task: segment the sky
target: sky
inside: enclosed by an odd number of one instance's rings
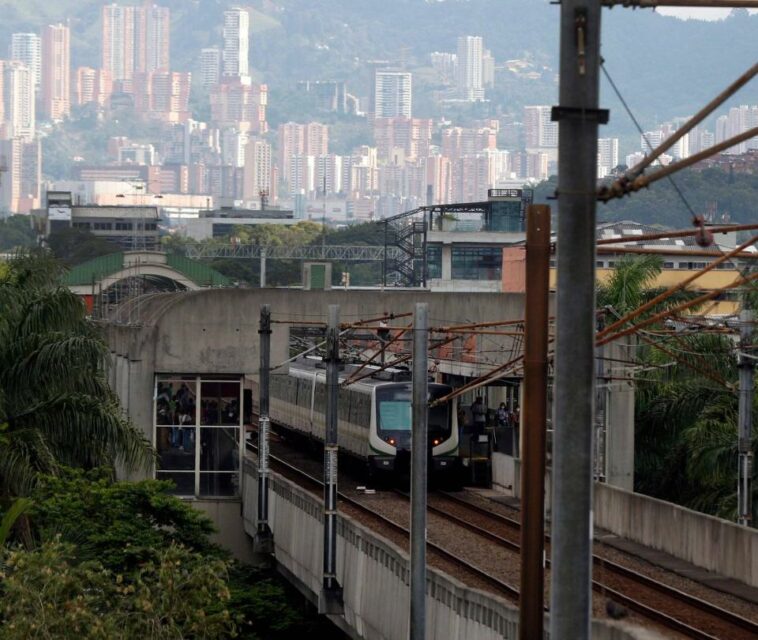
[[[714,20],[723,19],[730,13],[731,9],[729,8],[722,9],[718,8],[679,8],[663,7],[655,10],[663,15],[670,15],[686,19]]]

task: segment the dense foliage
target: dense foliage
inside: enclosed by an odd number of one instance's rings
[[[14,215],[4,219],[0,218],[0,251],[8,251],[20,248],[28,247],[32,247],[36,245],[36,236],[30,224],[29,216],[23,215]]]
[[[0,275],[0,421],[4,436],[0,443],[0,494],[20,495],[27,492],[39,474],[56,474],[60,465],[89,466],[121,464],[128,468],[146,468],[152,461],[152,448],[124,415],[116,397],[107,384],[105,365],[108,349],[97,329],[86,319],[84,305],[76,295],[58,284],[61,273],[60,267],[49,254],[39,251],[16,256]]]
[[[110,469],[79,470],[63,469],[58,477],[43,477],[29,498],[29,550],[15,546],[0,551],[0,637],[14,639],[27,637],[117,639],[228,638],[293,638],[313,630],[314,621],[293,608],[287,589],[272,575],[232,562],[227,553],[209,540],[214,528],[208,517],[170,494],[171,482],[113,482]]]
[[[736,513],[738,418],[738,376],[735,342],[726,334],[707,334],[693,331],[683,332],[668,340],[644,336],[638,341],[637,354],[640,371],[636,376],[635,443],[635,489],[646,494],[729,519],[735,519]],[[614,318],[638,307],[658,293],[651,286],[662,265],[657,256],[639,256],[618,261],[611,278],[598,288],[598,306],[610,309]],[[753,449],[758,452],[758,435],[753,436]],[[758,402],[754,402],[754,416],[758,410]],[[754,499],[754,509],[758,507],[758,499]],[[649,312],[660,311],[659,305]],[[673,298],[665,304],[674,304]]]
[[[714,168],[701,171],[690,169],[679,172],[675,175],[675,181],[689,204],[698,215],[707,211],[712,203],[716,205],[717,217],[714,222],[721,223],[721,216],[727,213],[732,223],[748,223],[758,221],[758,175],[733,173]],[[667,227],[688,227],[693,217],[687,207],[668,181],[662,180],[655,183],[649,188],[638,192],[629,197],[618,199],[598,205],[597,214],[599,221],[631,220],[642,223]],[[550,204],[556,212],[556,201],[547,199],[554,195],[557,187],[557,179],[553,177],[549,180],[538,184],[535,191],[535,201]]]
[[[340,245],[360,245],[375,246],[384,243],[383,227],[376,223],[358,224],[335,230],[327,229],[325,235],[321,224],[305,221],[291,226],[275,225],[257,225],[250,227],[237,227],[233,235],[235,243],[274,246]],[[342,263],[334,261],[332,268],[332,285],[340,285],[343,272],[349,272],[351,285],[376,285],[381,282],[382,266],[380,262],[361,263],[351,262]],[[240,283],[249,286],[258,286],[260,281],[260,261],[220,258],[209,262],[209,266]],[[269,259],[266,266],[266,280],[269,285],[278,286],[298,285],[302,283],[302,260],[291,260]],[[183,253],[187,244],[194,244],[195,241],[172,236],[164,239],[164,250]],[[202,244],[218,245],[229,244],[231,237],[206,240]]]

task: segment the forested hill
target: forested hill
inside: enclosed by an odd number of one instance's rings
[[[632,220],[642,223],[677,228],[691,225],[692,216],[687,204],[699,215],[708,211],[711,205],[715,205],[714,223],[722,222],[722,217],[734,223],[758,223],[758,175],[733,173],[716,168],[701,170],[685,170],[674,175],[674,180],[683,197],[679,195],[668,180],[661,180],[645,189],[620,199],[613,200],[607,203],[598,203],[597,216],[599,222],[626,220]],[[552,178],[536,186],[534,201],[549,204],[555,211],[558,203],[552,198],[557,186],[556,179]]]
[[[427,66],[430,51],[454,51],[457,35],[481,35],[497,60],[529,57],[543,72],[541,80],[511,86],[512,95],[493,95],[505,107],[556,99],[559,7],[544,0],[267,0],[160,0],[160,4],[171,7],[173,24],[172,65],[178,70],[194,70],[200,48],[221,42],[222,10],[232,5],[247,4],[252,10],[251,62],[257,78],[282,91],[301,79],[336,78],[349,80],[355,93],[365,94],[368,78],[365,61],[378,59],[404,62],[412,70]],[[682,21],[647,10],[616,9],[603,11],[603,56],[612,75],[644,126],[676,116],[689,115],[755,61],[758,17],[741,10],[721,22]],[[1,0],[0,51],[12,32],[35,29],[53,20],[70,20],[72,31],[72,64],[96,65],[100,58],[99,15],[103,0]],[[616,100],[605,87],[602,103],[612,109],[612,124],[630,127]],[[732,102],[758,102],[758,84],[752,83]],[[423,74],[419,74],[417,86],[423,88]]]

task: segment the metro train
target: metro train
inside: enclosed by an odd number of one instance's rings
[[[338,428],[338,443],[340,451],[364,462],[370,475],[385,472],[396,474],[407,473],[410,462],[412,411],[412,385],[409,372],[395,369],[379,371],[377,367],[365,367],[363,372],[376,371],[373,375],[339,389]],[[306,357],[291,363],[288,374],[273,374],[270,379],[270,418],[274,424],[324,443],[325,429],[326,391],[326,372],[320,358]],[[428,420],[429,471],[441,478],[454,478],[457,472],[459,439],[457,412],[457,400],[430,408]],[[445,384],[428,383],[430,401],[443,397],[453,390]],[[340,383],[347,379],[359,366],[347,364],[339,372]]]

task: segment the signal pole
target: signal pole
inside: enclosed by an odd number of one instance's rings
[[[753,456],[751,443],[752,437],[752,409],[754,382],[753,378],[754,368],[754,360],[749,351],[752,345],[753,323],[753,310],[743,310],[740,314],[740,329],[741,335],[739,349],[740,353],[739,362],[739,378],[740,384],[739,407],[738,476],[738,523],[750,527],[752,520],[752,476]]]
[[[325,419],[324,456],[324,535],[323,558],[323,579],[318,606],[319,613],[340,615],[344,612],[343,593],[336,576],[337,500],[338,466],[338,409],[339,387],[339,305],[329,305],[329,311],[326,340],[326,393],[327,399]]]
[[[410,640],[426,640],[426,534],[428,442],[428,304],[416,302],[413,329],[412,427],[411,498],[411,575]]]
[[[553,458],[552,569],[550,637],[559,639],[588,640],[590,636],[591,607],[592,481],[592,444],[594,397],[595,275],[596,178],[598,124],[607,122],[607,112],[599,109],[600,36],[601,0],[561,0],[560,75],[560,105],[553,108],[552,119],[559,122],[557,336],[556,346],[555,419]]]
[[[258,494],[257,529],[254,541],[254,550],[259,553],[273,553],[273,536],[268,522],[269,444],[270,421],[269,414],[270,349],[271,327],[271,314],[269,305],[262,305],[260,310],[259,341],[260,358],[259,375],[259,418],[258,441]]]

